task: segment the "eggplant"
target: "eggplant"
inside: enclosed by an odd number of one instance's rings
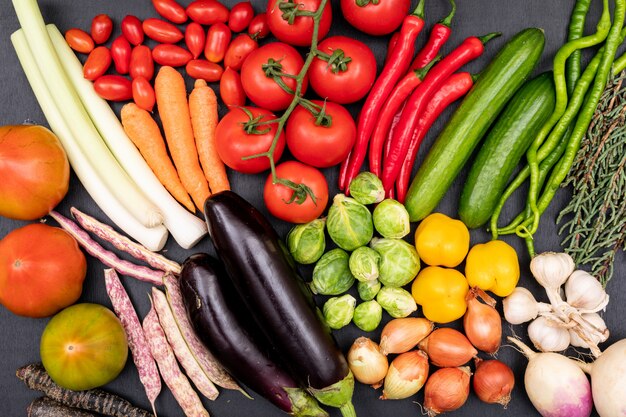
[[[237,311],[241,301],[219,261],[202,252],[191,256],[183,263],[180,278],[181,289],[187,312],[198,335],[225,368],[237,379],[284,411],[296,417],[328,417],[327,413],[322,409],[314,398],[298,386],[297,382],[277,364],[272,348],[261,335],[257,335],[250,322]]]
[[[323,404],[339,408],[344,416],[356,416],[351,400],[354,388],[354,379],[346,360],[331,334],[313,300],[312,294],[296,271],[286,249],[272,226],[260,212],[244,199],[232,191],[223,191],[212,195],[205,202],[204,211],[210,237],[218,255],[234,285],[257,324],[266,337],[275,347],[294,378]]]

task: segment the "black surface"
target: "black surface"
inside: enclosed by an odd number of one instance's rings
[[[453,24],[453,34],[444,51],[448,51],[467,36],[502,31],[504,36],[490,43],[484,56],[467,66],[467,71],[478,72],[508,38],[525,27],[536,26],[545,29],[546,47],[537,72],[550,69],[554,53],[565,40],[567,23],[574,0],[472,0],[459,3],[458,12]],[[29,402],[40,394],[28,390],[14,375],[16,368],[39,359],[38,346],[41,333],[48,320],[17,317],[0,307],[0,416],[23,416]],[[18,62],[9,40],[10,34],[19,27],[10,0],[0,0],[0,90],[2,97],[0,124],[18,124],[28,120],[46,125],[45,120]],[[62,32],[74,26],[88,30],[92,17],[102,12],[111,15],[116,23],[114,36],[120,32],[118,24],[125,14],[134,14],[143,19],[156,16],[149,0],[40,0],[46,22],[56,23]],[[497,356],[512,367],[516,375],[516,386],[511,403],[505,411],[499,406],[482,404],[473,394],[462,409],[450,414],[457,416],[495,415],[524,416],[537,414],[527,398],[523,388],[523,376],[526,360],[509,347],[503,347]],[[419,415],[423,393],[402,401],[379,401],[380,392],[358,384],[353,400],[359,417],[387,416],[405,417]],[[250,400],[237,393],[222,390],[216,402],[204,401],[211,415],[219,417],[250,416],[276,417],[285,415],[260,398]],[[624,256],[620,254],[613,279],[607,288],[612,300],[604,317],[611,332],[610,342],[626,337],[624,292],[626,283],[621,277],[626,271]],[[569,195],[567,190],[561,190],[543,218],[536,240],[537,251],[559,250],[559,240],[554,221],[559,210],[564,206]],[[104,388],[122,395],[138,406],[150,407],[131,360],[118,379]],[[96,302],[111,307],[105,291],[101,264],[91,259],[81,301]],[[230,173],[232,188],[265,213],[260,190],[266,175],[245,176]],[[71,205],[102,219],[106,219],[83,189],[73,176],[69,194],[57,209],[67,216]],[[334,16],[331,34],[346,34],[359,37],[372,47],[381,64],[388,38],[375,38],[359,34],[345,23],[339,14],[338,1],[333,1]],[[529,288],[542,300],[546,300],[528,271],[528,257],[521,241],[515,238],[504,238],[518,250],[522,267],[521,285]],[[141,317],[147,313],[149,285],[124,278],[124,283]],[[420,45],[425,41],[426,31],[439,19],[448,13],[448,2],[444,0],[427,0],[427,26],[419,39]],[[160,416],[178,416],[183,414],[169,391],[165,387],[156,404]],[[437,211],[455,215],[464,174],[456,181]],[[167,255],[179,262],[195,251],[213,251],[206,238],[190,251],[183,251],[170,239],[166,247]],[[344,352],[361,332],[352,325],[335,333]],[[436,123],[426,139],[418,161],[423,159],[426,150],[448,117],[449,111]],[[24,223],[0,218],[0,238]],[[601,3],[597,1],[592,4],[586,32],[593,31]],[[325,170],[333,196],[336,191],[337,168]],[[508,206],[504,215],[509,216],[523,205],[521,194]],[[285,236],[290,225],[272,218],[279,235]],[[473,231],[472,243],[485,242],[489,237],[484,231]],[[525,334],[524,328],[504,326],[507,333]],[[257,12],[266,5],[264,1],[253,1]],[[369,336],[377,339],[381,328]],[[349,107],[356,114],[359,104]],[[331,416],[340,416],[336,410],[330,410]],[[236,0],[226,0],[231,7]]]

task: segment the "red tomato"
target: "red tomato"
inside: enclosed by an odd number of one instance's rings
[[[177,27],[170,23],[156,18],[151,18],[144,20],[142,27],[145,35],[159,43],[172,44],[179,42],[184,36],[182,32]]]
[[[341,105],[331,102],[325,102],[325,114],[331,118],[318,121],[310,111],[301,106],[297,106],[289,117],[286,127],[286,134],[287,146],[295,158],[307,164],[321,168],[330,167],[338,164],[346,158],[353,146],[356,138],[356,125],[350,113]],[[313,102],[320,106],[324,105],[324,101],[314,100]]]
[[[343,16],[352,26],[365,33],[378,36],[388,34],[396,30],[401,24],[403,20],[408,14],[410,6],[410,0],[390,0],[366,1],[364,5],[359,5],[359,0],[340,0],[340,5]]]
[[[137,45],[141,44],[144,40],[144,34],[141,21],[136,16],[130,15],[126,15],[123,19],[121,23],[121,29],[122,33],[127,40],[133,45]]]
[[[94,17],[91,23],[91,36],[96,44],[102,44],[106,42],[109,38],[112,32],[113,27],[113,23],[111,19],[107,14],[101,14]]]
[[[242,106],[245,104],[246,98],[239,73],[228,66],[224,71],[221,77],[219,90],[222,100],[227,107],[234,106]]]
[[[228,166],[236,171],[248,174],[260,173],[270,168],[269,158],[262,157],[245,160],[241,158],[269,151],[277,129],[276,123],[259,126],[249,133],[246,129],[246,123],[260,116],[260,121],[277,119],[275,115],[269,111],[264,109],[251,107],[233,107],[218,123],[215,134],[217,151],[222,161]],[[284,150],[285,144],[285,134],[281,131],[275,150],[275,161],[279,160]]]
[[[244,1],[234,5],[230,12],[228,23],[228,27],[235,33],[244,31],[248,26],[252,20],[254,16],[254,11],[252,5],[249,1]]]
[[[225,23],[219,22],[211,26],[208,31],[207,38],[204,50],[204,54],[207,60],[216,63],[221,62],[224,58],[230,43],[232,35],[231,31]]]
[[[123,36],[120,36],[114,40],[111,45],[111,53],[112,59],[114,63],[116,71],[120,74],[125,74],[129,73],[131,57],[132,49],[127,39]]]
[[[0,242],[0,301],[8,310],[18,315],[37,318],[49,316],[76,302],[81,294],[87,267],[86,260],[75,239],[64,230],[39,223],[33,223],[10,232]]]
[[[204,29],[199,23],[192,22],[187,25],[185,32],[185,43],[188,49],[192,54],[194,59],[198,58],[203,51],[205,46],[206,39],[206,35]]]
[[[155,46],[152,52],[152,56],[155,62],[160,65],[165,66],[178,67],[183,66],[193,59],[192,54],[188,51],[180,46],[168,44],[162,44]]]
[[[98,46],[89,55],[83,67],[83,74],[85,79],[94,80],[106,73],[111,64],[112,58],[109,49],[105,46]]]
[[[302,184],[309,188],[314,197],[302,190],[295,191],[294,196],[294,190],[282,184],[273,184],[272,174],[269,175],[264,188],[264,202],[270,213],[277,218],[293,223],[307,223],[319,217],[325,209],[328,202],[328,184],[323,174],[315,168],[296,161],[288,161],[276,166],[276,174],[278,178],[289,180],[296,184]]]
[[[296,16],[291,25],[284,15],[285,11],[278,8],[281,4],[293,6],[293,10],[304,10],[314,12],[318,9],[321,2],[320,0],[299,0],[296,2],[289,2],[285,0],[269,0],[266,11],[269,28],[276,38],[283,42],[296,46],[310,46],[312,39],[314,26],[312,17],[304,16]],[[319,26],[318,35],[318,41],[328,34],[332,21],[332,9],[330,3],[327,3],[323,12]]]
[[[248,34],[255,39],[263,39],[269,35],[270,31],[267,19],[267,14],[263,12],[264,13],[260,13],[253,18],[248,27]]]
[[[286,109],[293,99],[293,94],[288,93],[272,78],[267,76],[262,66],[273,59],[278,67],[282,68],[283,73],[297,75],[302,68],[304,61],[296,49],[284,43],[274,42],[265,45],[249,54],[242,66],[241,71],[242,84],[247,96],[258,106],[274,111]],[[282,77],[284,83],[293,90],[296,86],[296,80],[292,78]],[[302,95],[306,92],[308,80],[305,76],[302,88]]]
[[[140,76],[133,79],[132,82],[132,88],[133,100],[137,106],[152,113],[153,108],[155,104],[155,93],[153,88],[150,82],[145,78]]]
[[[223,73],[223,68],[219,65],[215,63],[204,60],[199,59],[197,60],[191,60],[187,63],[186,67],[186,71],[189,76],[195,79],[202,79],[208,82],[215,82],[219,81]]]
[[[174,23],[181,24],[187,21],[187,16],[184,8],[174,0],[152,0],[152,4],[159,15],[168,20]]]
[[[186,10],[187,15],[195,22],[204,25],[211,25],[218,22],[226,23],[229,18],[229,12],[228,8],[216,0],[195,0],[189,4]]]
[[[319,45],[319,50],[329,55],[343,51],[344,59],[350,58],[350,61],[342,65],[341,61],[336,61],[331,65],[318,57],[314,58],[309,73],[311,86],[320,97],[343,104],[350,103],[360,100],[368,93],[376,78],[376,60],[374,55],[367,45],[357,40],[343,36],[334,36],[323,40]]]
[[[246,34],[240,34],[229,45],[224,57],[224,66],[238,71],[242,68],[243,63],[250,53],[258,48],[258,42]]]
[[[68,44],[71,48],[77,52],[87,54],[93,50],[95,46],[94,42],[90,35],[80,29],[74,28],[68,30],[65,34],[65,39]]]
[[[94,89],[99,96],[109,101],[124,101],[132,99],[133,96],[132,91],[132,85],[130,80],[119,75],[104,75],[94,81]]]
[[[131,54],[130,67],[129,71],[131,78],[141,76],[149,80],[151,80],[154,74],[154,61],[149,47],[144,45],[139,45],[134,47]]]

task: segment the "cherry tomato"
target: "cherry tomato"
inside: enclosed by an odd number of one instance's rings
[[[252,20],[254,16],[254,10],[250,1],[243,1],[238,3],[233,6],[230,12],[228,23],[228,27],[235,33],[244,31],[248,26]]]
[[[108,15],[104,14],[99,14],[92,19],[91,26],[91,36],[96,44],[102,44],[106,42],[109,38],[112,32],[113,28],[113,23],[111,19]]]
[[[204,54],[207,60],[216,63],[221,62],[224,58],[232,37],[232,33],[228,26],[222,22],[218,22],[211,26],[208,31],[207,38],[204,50]]]
[[[183,66],[193,59],[192,54],[188,51],[180,46],[168,44],[161,44],[156,46],[155,46],[152,52],[152,57],[157,64],[165,66],[178,67]]]
[[[296,46],[310,46],[313,34],[313,18],[306,16],[296,16],[291,25],[284,15],[286,11],[280,9],[280,4],[293,5],[293,11],[298,10],[304,10],[314,12],[317,10],[321,2],[320,0],[300,0],[296,1],[280,0],[269,0],[266,11],[269,28],[276,38],[283,42]],[[330,3],[327,3],[323,12],[319,26],[318,39],[319,40],[326,36],[329,32],[332,21],[332,9]]]
[[[267,14],[263,12],[255,16],[250,23],[248,27],[248,34],[255,39],[262,39],[268,36],[270,32],[269,26],[267,20]]]
[[[111,64],[112,58],[109,49],[105,46],[98,46],[89,55],[83,67],[83,74],[85,79],[94,80],[106,73]]]
[[[288,161],[276,166],[276,177],[291,181],[296,184],[302,184],[309,188],[315,200],[307,193],[302,190],[297,191],[294,196],[294,190],[280,183],[274,184],[272,174],[269,175],[264,187],[264,202],[270,213],[279,219],[293,223],[307,223],[319,217],[325,209],[328,202],[328,184],[323,174],[317,169],[297,161]]]
[[[140,76],[133,79],[132,82],[132,90],[133,100],[137,106],[152,113],[153,108],[155,104],[155,93],[153,88],[150,82],[145,78]]]
[[[318,57],[314,58],[309,73],[311,86],[320,97],[343,104],[358,101],[368,93],[376,78],[376,60],[374,55],[367,45],[357,40],[343,36],[334,36],[323,40],[318,47],[321,52],[331,55],[335,52],[343,51],[344,59],[350,58],[343,66],[339,60],[331,65]]]
[[[133,95],[132,90],[132,84],[130,80],[119,75],[104,75],[94,81],[94,89],[99,96],[109,101],[124,101],[132,99]]]
[[[145,19],[142,25],[143,30],[146,36],[153,40],[160,43],[173,44],[183,39],[184,35],[177,27],[170,23],[156,18]]]
[[[189,4],[186,10],[187,15],[195,22],[204,25],[211,25],[220,22],[224,23],[228,22],[229,16],[229,12],[228,8],[216,0],[195,0]]]
[[[195,59],[188,62],[186,66],[186,71],[189,76],[195,79],[202,79],[208,82],[215,82],[219,81],[223,73],[223,68],[219,65],[215,63],[200,59]]]
[[[95,45],[93,40],[89,34],[82,30],[77,28],[73,28],[68,30],[65,34],[65,39],[69,46],[75,51],[81,53],[88,54],[94,49]]]
[[[111,53],[112,59],[114,63],[116,71],[120,74],[126,74],[129,72],[132,49],[130,44],[124,36],[120,36],[114,40],[111,45]]]
[[[130,67],[129,71],[131,78],[141,76],[149,80],[151,80],[154,74],[154,63],[151,50],[148,46],[143,45],[139,45],[134,47],[131,54]]]
[[[296,49],[282,42],[274,42],[263,46],[249,54],[242,66],[241,73],[242,85],[247,96],[258,106],[274,111],[286,109],[292,101],[294,95],[287,92],[271,77],[267,76],[263,66],[273,60],[276,64],[277,68],[286,74],[297,75],[302,68],[304,61]],[[296,88],[296,80],[292,78],[281,77],[286,86],[293,90]],[[308,81],[305,75],[301,93],[305,94]]]
[[[397,29],[401,24],[404,18],[408,14],[410,6],[410,0],[390,0],[366,1],[364,6],[359,5],[359,0],[340,0],[340,5],[343,16],[351,25],[359,30],[368,34],[377,36],[389,34]]]
[[[258,48],[258,42],[246,34],[240,34],[229,45],[224,57],[224,66],[229,67],[237,71],[241,69],[243,63],[249,54]]]
[[[222,161],[231,168],[239,172],[250,174],[260,173],[270,168],[269,158],[263,157],[245,160],[241,158],[268,151],[278,128],[276,123],[257,126],[254,131],[246,132],[246,123],[260,116],[260,121],[275,120],[276,116],[268,110],[252,107],[233,107],[218,123],[215,134],[216,138],[216,149]],[[275,150],[275,161],[279,160],[284,150],[285,144],[285,134],[281,131]]]
[[[128,40],[130,44],[135,45],[140,45],[144,40],[144,34],[141,21],[136,16],[130,15],[126,15],[123,19],[121,23],[121,30],[124,37]]]
[[[206,35],[204,29],[199,23],[192,22],[187,25],[185,32],[185,43],[188,49],[192,54],[194,59],[198,58],[203,51],[205,46],[206,39]]]
[[[239,73],[228,66],[224,71],[221,77],[219,90],[222,100],[227,107],[234,106],[242,106],[245,104],[246,98]]]
[[[159,15],[168,20],[172,22],[177,24],[181,24],[187,21],[187,15],[184,8],[174,0],[152,0],[152,4]]]

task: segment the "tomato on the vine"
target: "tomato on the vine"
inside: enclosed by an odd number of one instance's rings
[[[285,74],[297,75],[303,67],[304,61],[296,49],[289,45],[279,42],[273,42],[265,45],[250,53],[244,62],[241,69],[241,80],[245,92],[252,102],[261,107],[274,111],[283,110],[287,108],[293,99],[293,95],[284,90],[277,82],[273,76],[268,75],[269,67]],[[291,91],[295,90],[297,83],[294,78],[283,76],[279,78]],[[301,93],[305,93],[309,78],[306,75],[303,81]]]
[[[269,27],[272,33],[279,40],[295,46],[310,46],[312,41],[314,22],[312,17],[306,16],[293,16],[293,18],[288,17],[289,14],[295,14],[298,10],[314,12],[320,7],[321,0],[269,0],[266,9]],[[332,9],[329,1],[325,7],[321,17],[318,33],[318,40],[324,38],[329,31],[332,21]]]
[[[377,36],[389,34],[398,28],[409,12],[410,4],[410,0],[340,0],[340,5],[342,13],[346,20],[354,27],[365,33]]]
[[[264,189],[264,202],[270,213],[277,218],[294,223],[307,223],[319,217],[325,209],[328,202],[328,184],[323,174],[317,169],[297,161],[288,161],[276,166],[276,176],[280,179],[287,180],[294,184],[301,184],[297,191],[280,183],[274,184],[271,173],[266,181]]]
[[[255,126],[255,122],[264,122],[277,119],[275,115],[269,111],[264,109],[251,107],[233,107],[218,123],[215,134],[217,151],[222,161],[231,168],[239,172],[250,174],[258,173],[270,168],[270,163],[268,158],[264,156],[251,159],[243,159],[243,158],[267,152],[271,145],[277,129],[277,123],[263,124]],[[285,145],[285,134],[281,131],[274,153],[274,160],[278,161],[282,155]]]
[[[370,48],[362,42],[345,36],[334,36],[326,39],[320,43],[318,49],[332,58],[328,61],[322,59],[318,56],[313,61],[309,70],[309,75],[311,86],[315,92],[323,98],[342,104],[351,103],[359,100],[365,96],[375,81],[376,75],[376,59]]]
[[[331,102],[325,102],[324,113],[328,117],[316,117],[309,110],[301,106],[296,107],[288,119],[286,126],[286,134],[287,146],[295,158],[307,164],[321,168],[337,165],[345,159],[354,145],[356,134],[356,125],[350,113],[341,105]],[[324,102],[316,100],[312,102],[322,107]]]

